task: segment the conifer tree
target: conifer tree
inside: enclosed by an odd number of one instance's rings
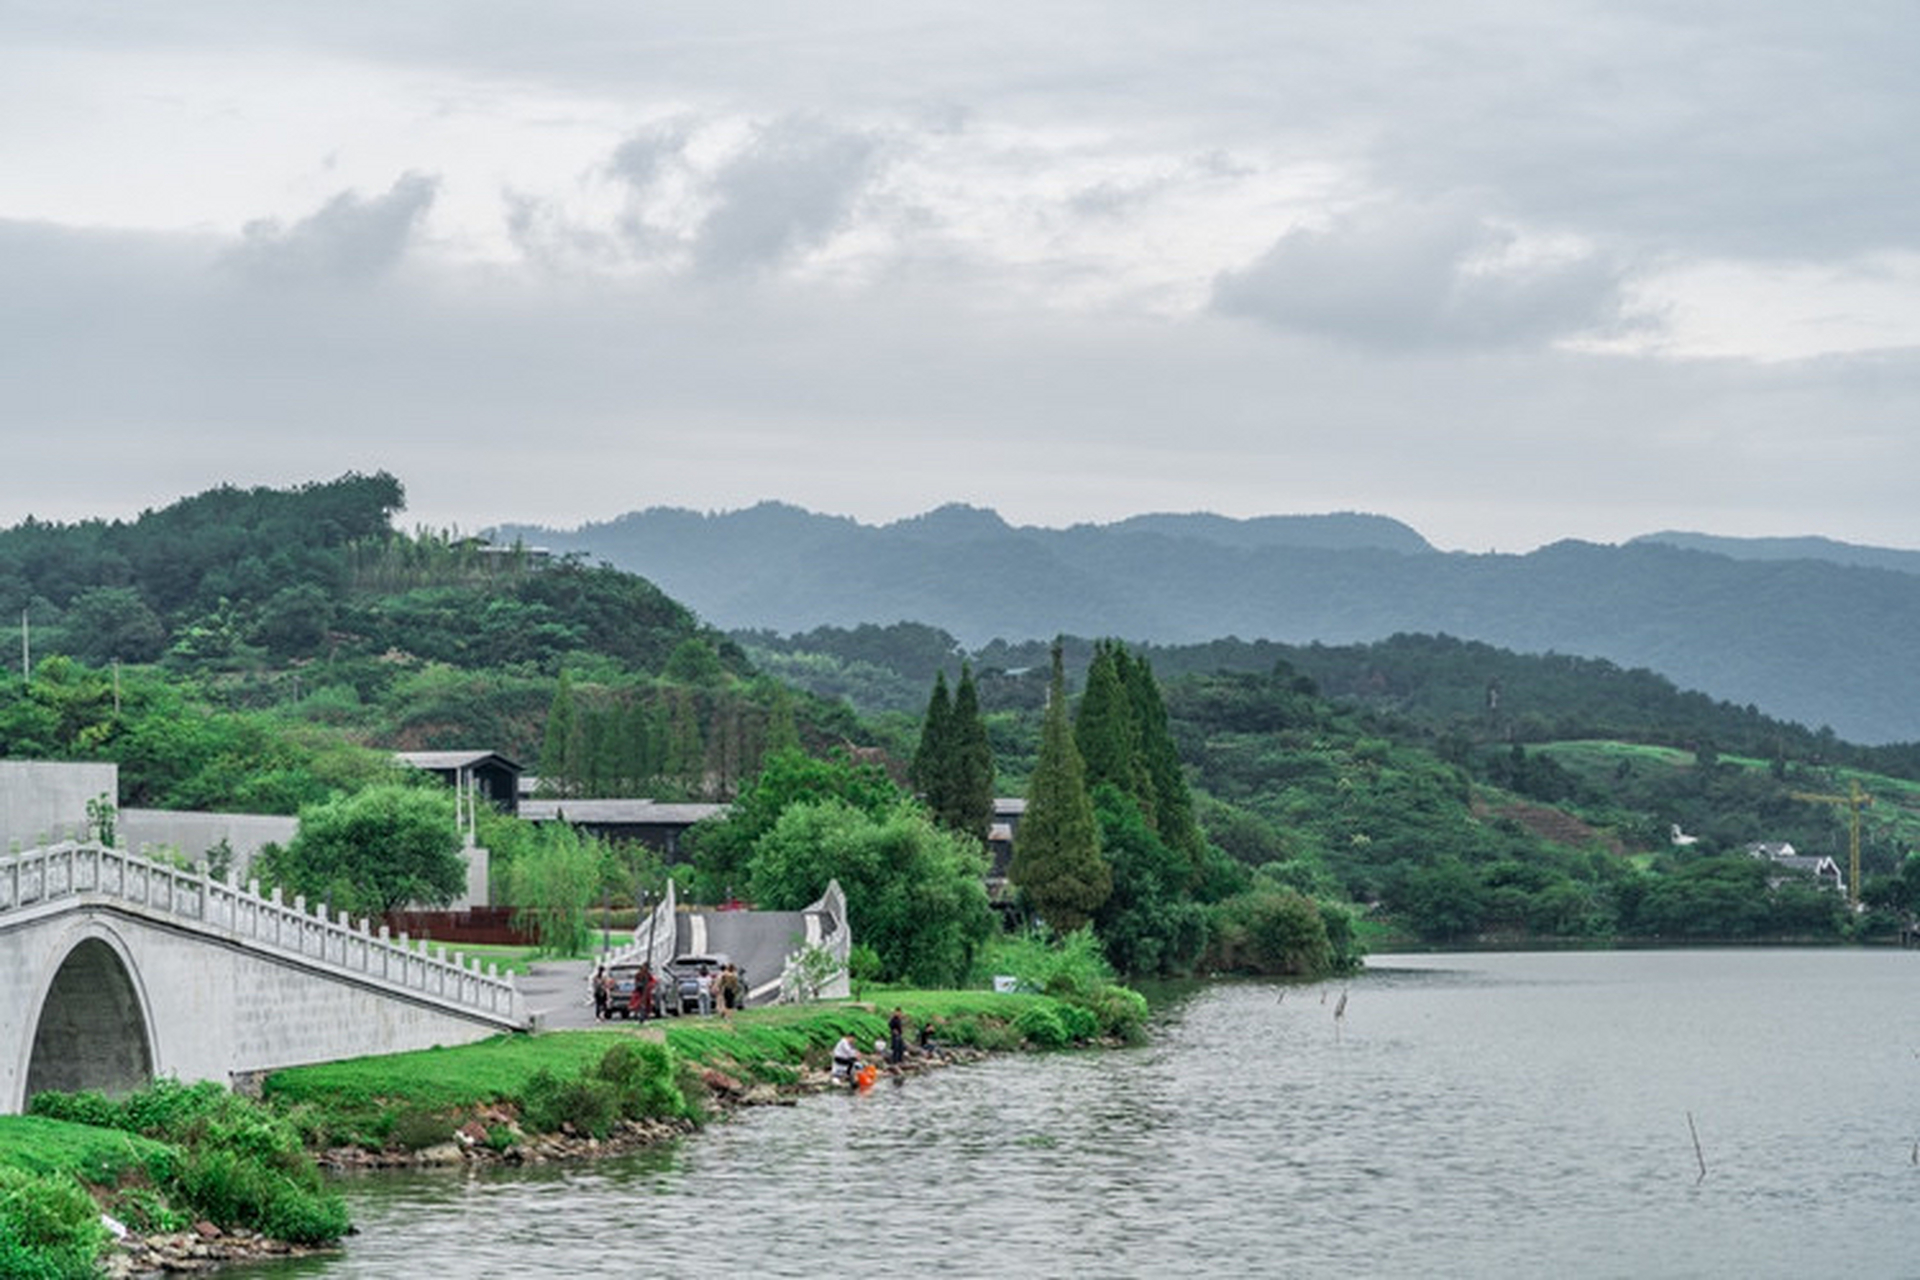
[[[1084,769],[1068,717],[1061,644],[1054,642],[1050,690],[1036,764],[1029,786],[1026,811],[1016,831],[1009,877],[1040,917],[1064,935],[1084,926],[1112,891],[1111,871],[1100,853],[1098,829],[1085,781]]]
[[[1174,743],[1162,694],[1146,657],[1129,655],[1123,648],[1118,655],[1120,672],[1134,708],[1134,719],[1139,728],[1142,766],[1151,791],[1151,806],[1145,811],[1150,824],[1165,844],[1185,855],[1197,880],[1205,861],[1205,843],[1197,823],[1191,793]]]
[[[938,671],[923,720],[920,738],[908,770],[909,783],[919,792],[936,816],[942,812],[949,773],[952,707],[944,670]]]
[[[1131,693],[1124,682],[1125,649],[1106,640],[1097,643],[1075,719],[1074,737],[1085,764],[1088,790],[1110,783],[1135,800],[1152,826],[1152,789],[1143,758],[1141,729]]]
[[[955,694],[951,719],[951,813],[944,816],[947,826],[973,836],[985,845],[992,824],[995,774],[993,755],[970,666],[963,662],[960,684]]]

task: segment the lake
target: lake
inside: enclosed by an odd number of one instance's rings
[[[1012,1057],[747,1113],[665,1150],[562,1169],[374,1175],[344,1183],[360,1230],[340,1256],[249,1269],[247,1276],[385,1277],[399,1275],[841,1276],[892,1273],[996,1276],[1177,1275],[1340,1276],[1771,1277],[1920,1275],[1920,1228],[1909,1215],[1920,1194],[1920,953],[1848,950],[1719,950],[1379,956],[1353,978],[1311,985],[1221,981],[1165,1001],[1143,1049]]]

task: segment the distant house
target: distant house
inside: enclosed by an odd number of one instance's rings
[[[986,883],[992,896],[999,898],[1006,892],[1009,868],[1017,826],[1027,807],[1027,801],[1022,798],[1001,797],[994,800],[993,818],[990,825],[987,846],[990,862]]]
[[[444,751],[408,751],[395,753],[398,760],[413,767],[436,774],[463,796],[472,795],[487,801],[511,816],[519,812],[519,780],[523,767],[496,752],[476,750],[448,750]]]
[[[1780,871],[1769,883],[1775,886],[1783,882],[1786,874],[1809,876],[1825,887],[1840,893],[1845,893],[1845,880],[1836,861],[1829,856],[1799,855],[1789,842],[1755,842],[1746,846],[1747,853],[1753,857],[1764,860]]]
[[[670,864],[686,861],[681,845],[688,828],[709,818],[723,817],[731,810],[727,804],[699,803],[662,803],[647,799],[527,799],[519,801],[520,816],[535,823],[563,821],[579,830],[610,841],[639,843],[656,851]]]

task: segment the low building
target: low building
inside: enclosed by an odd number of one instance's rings
[[[581,831],[612,842],[639,843],[657,852],[669,865],[687,861],[682,842],[688,830],[698,822],[727,815],[730,805],[709,803],[663,803],[648,799],[524,799],[520,801],[520,817],[536,823],[563,821]]]
[[[1845,879],[1836,861],[1831,856],[1817,855],[1800,855],[1789,842],[1755,842],[1746,846],[1746,851],[1750,856],[1766,861],[1778,871],[1769,884],[1776,886],[1783,882],[1787,873],[1810,877],[1823,886],[1843,895],[1846,891]]]

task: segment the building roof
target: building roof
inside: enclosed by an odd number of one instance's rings
[[[414,767],[430,770],[455,770],[494,760],[517,773],[521,771],[520,765],[496,752],[480,750],[443,750],[439,751],[404,751],[395,753],[395,758]]]
[[[712,817],[724,816],[731,810],[727,804],[697,803],[662,803],[647,799],[522,799],[519,808],[521,818],[537,822],[564,819],[568,822],[613,825],[688,825]]]

